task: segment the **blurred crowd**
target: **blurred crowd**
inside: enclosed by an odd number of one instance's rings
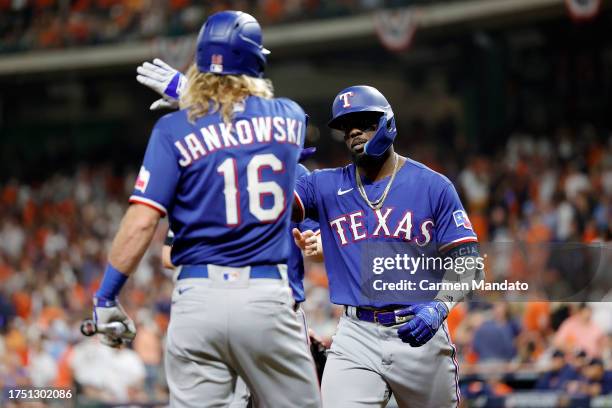
[[[267,25],[341,16],[368,11],[381,7],[401,5],[408,2],[401,0],[347,0],[335,1],[305,0],[218,0],[203,2],[185,0],[0,0],[0,52],[58,48],[124,41],[152,39],[157,36],[173,36],[197,32],[206,16],[225,9],[242,10],[254,15],[262,25]]]
[[[135,173],[117,174],[105,165],[84,165],[71,175],[53,174],[41,182],[26,184],[13,179],[0,186],[0,386],[24,385],[70,387],[76,386],[85,399],[113,401],[162,401],[167,397],[163,369],[164,334],[169,320],[172,272],[162,269],[160,251],[168,225],[160,225],[153,244],[123,293],[122,303],[138,325],[138,336],[130,348],[116,351],[102,346],[95,338],[85,339],[79,332],[80,321],[90,316],[92,295],[99,284],[111,240],[126,207],[126,199],[132,189]],[[413,157],[448,175],[456,183],[481,242],[545,242],[590,244],[610,241],[612,224],[612,140],[597,134],[592,127],[559,129],[557,134],[541,139],[517,133],[493,156],[471,156],[458,151],[444,160],[416,152]],[[525,369],[534,377],[530,388],[556,390],[578,395],[598,395],[612,392],[612,303],[599,302],[583,303],[528,301],[508,303],[503,300],[480,299],[456,307],[447,321],[457,347],[465,395],[504,395],[515,390],[507,376]],[[324,265],[307,262],[305,311],[312,329],[329,342],[342,309],[329,304]],[[323,167],[325,163],[311,162],[309,167]],[[530,268],[512,260],[512,266]],[[612,302],[609,292],[601,298]],[[609,269],[610,258],[601,263]]]

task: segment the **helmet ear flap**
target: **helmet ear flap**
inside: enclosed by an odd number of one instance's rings
[[[392,113],[391,116],[387,118],[386,123],[387,131],[390,132],[395,128],[395,121],[394,116]],[[387,117],[386,113],[385,116],[386,117]]]
[[[364,149],[365,154],[369,156],[378,157],[384,154],[392,144],[397,134],[394,115],[390,108],[380,117],[378,128],[372,139],[365,144]]]

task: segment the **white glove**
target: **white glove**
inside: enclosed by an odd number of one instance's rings
[[[133,340],[136,334],[136,328],[133,320],[129,318],[118,301],[112,301],[94,298],[94,303],[93,320],[96,325],[102,325],[114,322],[119,322],[123,323],[126,329],[120,336],[109,334],[103,334],[101,338],[102,343],[111,347],[118,348],[127,341]]]
[[[178,101],[181,93],[186,85],[186,77],[181,73],[160,59],[156,58],[152,63],[146,62],[137,67],[137,81],[162,96],[162,98],[156,101],[150,106],[150,110],[155,110],[165,108],[177,109],[179,105]]]

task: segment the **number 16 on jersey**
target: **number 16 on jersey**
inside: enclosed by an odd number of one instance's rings
[[[253,155],[246,166],[246,177],[248,196],[248,207],[251,214],[262,223],[268,223],[276,221],[283,211],[286,205],[284,192],[280,185],[273,181],[263,181],[261,175],[262,169],[269,168],[276,173],[284,171],[283,163],[272,153]],[[223,191],[226,211],[226,225],[231,226],[237,226],[241,223],[240,210],[240,200],[239,177],[237,158],[226,158],[217,168],[217,172],[223,177],[224,185]],[[265,195],[271,195],[273,203],[270,208],[263,208],[263,199]]]

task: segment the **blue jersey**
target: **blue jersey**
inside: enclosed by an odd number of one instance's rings
[[[300,223],[291,222],[291,227],[289,231],[289,239],[291,244],[291,250],[288,262],[288,276],[289,282],[294,298],[298,302],[303,302],[305,298],[303,281],[304,277],[304,262],[301,249],[295,244],[292,233],[293,228],[297,228],[302,232],[307,230],[318,231],[319,227],[318,223],[310,219],[306,219]],[[299,178],[310,173],[303,165],[299,164],[297,167],[296,177]]]
[[[299,179],[296,184],[296,199],[307,217],[319,221],[326,269],[328,275],[331,301],[336,304],[368,307],[381,307],[414,303],[408,300],[396,299],[392,302],[384,299],[376,299],[364,294],[364,281],[372,277],[372,269],[364,268],[364,259],[371,260],[390,248],[401,248],[404,244],[419,248],[433,256],[437,256],[455,246],[464,243],[478,241],[452,183],[445,177],[418,162],[408,159],[398,172],[382,208],[374,212],[357,191],[354,164],[342,168],[318,170]],[[365,191],[370,200],[380,198],[390,178],[372,182],[362,178]],[[407,279],[422,279],[417,275],[407,275]],[[430,294],[423,293],[424,299]]]
[[[306,127],[306,115],[296,102],[286,99],[266,99],[250,96],[241,104],[236,106],[232,123],[226,125],[218,112],[200,118],[193,123],[188,122],[186,111],[181,110],[162,117],[154,127],[130,202],[148,205],[169,216],[169,222],[175,235],[171,262],[175,265],[192,265],[213,264],[227,266],[240,266],[286,263],[289,255],[289,243],[286,237],[291,211],[287,211],[294,186],[298,155],[303,145]]]
[[[299,223],[291,222],[289,232],[290,252],[287,264],[288,267],[287,272],[289,284],[292,290],[293,297],[296,302],[303,302],[305,297],[303,281],[304,277],[304,262],[301,249],[295,244],[292,233],[292,228],[297,228],[303,232],[307,230],[318,231],[319,227],[318,223],[306,218],[303,222]],[[308,170],[302,165],[298,163],[296,177],[298,178],[305,174],[308,174]],[[173,246],[174,237],[174,233],[169,230],[164,245]]]

